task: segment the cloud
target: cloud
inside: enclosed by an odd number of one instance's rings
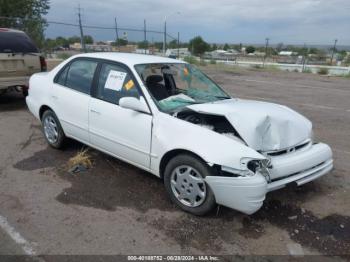
[[[83,24],[113,26],[115,16],[118,20],[118,24],[123,27],[143,28],[143,19],[146,19],[148,28],[161,31],[163,30],[164,17],[167,16],[168,32],[174,35],[179,31],[183,40],[187,40],[196,35],[202,35],[207,41],[220,43],[227,42],[240,42],[261,43],[266,36],[270,37],[272,42],[299,43],[315,43],[324,44],[332,42],[334,38],[339,38],[339,43],[350,44],[350,37],[348,33],[350,26],[350,2],[346,0],[254,0],[219,0],[215,1],[209,0],[175,0],[171,1],[155,0],[131,0],[127,1],[117,0],[106,0],[102,1],[90,0],[80,1],[83,11]],[[51,0],[51,9],[47,17],[50,20],[62,21],[76,23],[78,1],[60,0]],[[77,34],[76,29],[72,28],[68,29],[57,26],[50,26],[47,31],[48,36],[53,36],[64,33],[69,34]],[[99,39],[114,39],[113,31],[104,31],[90,30]],[[144,37],[140,34],[134,36],[140,40]],[[178,10],[181,15],[174,15]]]

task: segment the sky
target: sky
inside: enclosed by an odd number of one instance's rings
[[[88,25],[108,27],[113,27],[115,17],[117,18],[118,26],[124,28],[143,29],[144,19],[146,19],[147,29],[159,31],[163,31],[165,16],[167,23],[167,32],[175,37],[180,33],[180,40],[184,42],[198,35],[202,36],[209,43],[241,43],[262,44],[268,36],[270,43],[331,45],[338,38],[338,45],[350,45],[350,0],[344,0],[199,0],[101,0],[51,0],[51,7],[46,17],[48,21],[56,21],[76,24],[78,20],[78,4],[82,9],[82,25]],[[67,36],[79,35],[79,28],[60,25],[49,25],[46,31],[46,37]],[[91,35],[97,40],[112,40],[116,38],[114,30],[101,30],[85,28],[83,33]],[[127,32],[129,40],[143,41],[143,33]],[[147,41],[162,41],[162,35],[150,32],[147,36]],[[123,34],[124,30],[120,30],[119,34]]]

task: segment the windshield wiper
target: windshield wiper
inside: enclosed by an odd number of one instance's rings
[[[215,98],[224,99],[231,99],[231,97],[225,96],[214,96]]]

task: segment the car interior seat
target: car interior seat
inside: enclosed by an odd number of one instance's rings
[[[146,85],[148,89],[155,99],[159,100],[158,101],[166,98],[170,96],[170,95],[163,84],[161,82],[163,81],[163,77],[160,75],[151,75],[147,77],[146,81]]]

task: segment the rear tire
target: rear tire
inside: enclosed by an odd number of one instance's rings
[[[42,119],[42,127],[45,138],[47,142],[50,146],[54,148],[59,149],[63,148],[64,145],[66,141],[67,140],[63,130],[57,117],[54,112],[50,110],[46,110],[43,114]]]
[[[205,182],[204,177],[212,175],[211,171],[207,165],[198,158],[189,154],[181,154],[170,160],[165,169],[164,176],[164,182],[166,190],[172,201],[183,210],[190,213],[198,216],[207,214],[209,212],[216,206],[215,196],[210,188]]]

